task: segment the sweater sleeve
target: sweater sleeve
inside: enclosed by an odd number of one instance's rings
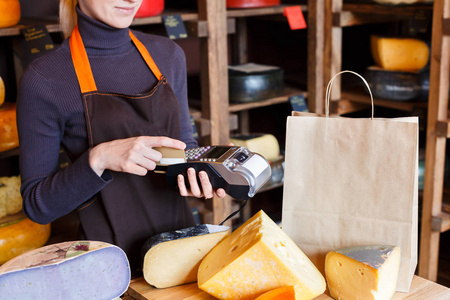
[[[55,94],[55,84],[51,84],[31,68],[25,72],[21,80],[17,105],[17,119],[19,135],[20,155],[20,171],[22,182],[21,191],[23,199],[23,210],[26,216],[37,223],[46,224],[72,211],[88,200],[105,186],[111,178],[100,178],[89,166],[89,150],[82,154],[69,166],[63,169],[59,168],[60,143],[64,132],[64,115],[54,99],[60,97]]]

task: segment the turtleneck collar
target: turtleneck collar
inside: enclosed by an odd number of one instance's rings
[[[92,18],[82,12],[77,5],[76,9],[78,16],[78,26],[86,51],[91,54],[115,54],[124,52],[128,50],[133,46],[129,34],[129,28],[115,28]]]

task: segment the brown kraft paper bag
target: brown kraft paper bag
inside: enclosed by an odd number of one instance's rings
[[[367,82],[359,75],[350,71],[343,71],[332,78],[327,89],[326,116],[309,113],[294,112],[287,120],[285,164],[285,180],[283,193],[282,228],[296,243],[324,275],[325,254],[329,251],[344,247],[364,245],[398,245],[401,249],[401,262],[398,280],[397,291],[408,292],[417,264],[418,224],[418,117],[383,119],[373,117],[373,101],[372,99],[372,119],[328,117],[329,95],[334,78],[344,72],[353,73],[362,79],[371,93]]]

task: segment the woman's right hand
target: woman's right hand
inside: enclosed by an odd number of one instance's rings
[[[167,137],[140,136],[125,139],[121,139],[103,143],[98,145],[91,149],[89,160],[91,167],[100,177],[106,169],[119,172],[125,172],[141,176],[145,176],[149,170],[154,170],[157,162],[161,160],[162,156],[159,151],[152,149],[154,147],[166,147],[178,149],[185,149],[186,145],[181,141]]]

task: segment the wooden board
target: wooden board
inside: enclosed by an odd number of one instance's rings
[[[171,288],[163,289],[157,289],[151,286],[142,278],[138,278],[131,281],[126,295],[132,299],[141,300],[154,299],[163,300],[176,299],[181,300],[185,299],[194,300],[210,300],[217,299],[200,290],[196,283],[188,284]],[[415,276],[412,283],[411,288],[409,293],[396,293],[392,299],[393,300],[398,300],[402,299],[415,300],[431,299],[436,300],[446,300],[450,299],[450,289],[417,276]],[[327,300],[332,298],[326,294],[324,294],[315,298],[315,300]]]

